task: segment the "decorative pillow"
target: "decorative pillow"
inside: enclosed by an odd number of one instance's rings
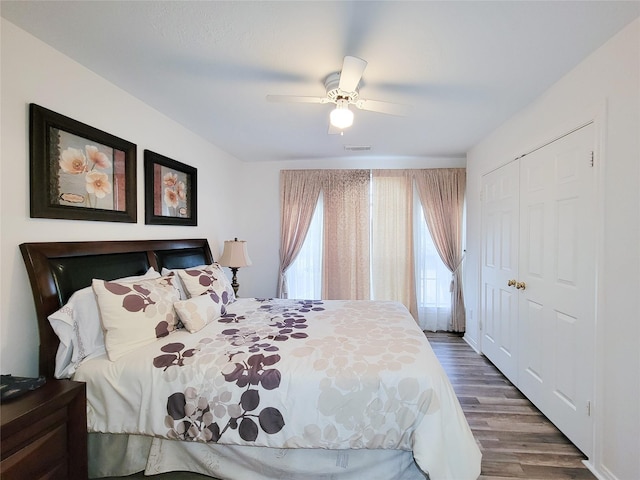
[[[107,354],[110,360],[114,361],[127,353],[167,335],[175,329],[178,320],[172,305],[180,299],[178,291],[173,284],[173,277],[166,276],[155,279],[131,283],[115,282],[94,279],[92,285],[97,298],[103,328],[105,332],[105,343]]]
[[[231,304],[236,300],[234,292],[230,282],[219,264],[215,263],[206,267],[178,270],[178,274],[190,298],[196,297],[204,294],[209,293],[214,301],[223,305]]]
[[[177,288],[180,293],[180,299],[185,300],[189,298],[189,296],[181,279],[178,273],[181,269],[168,269],[163,267],[161,271],[161,276],[175,275],[176,280],[173,285]],[[191,268],[198,269],[207,268],[207,265],[201,265],[197,266]]]
[[[176,302],[174,307],[180,319],[186,328],[190,333],[194,333],[200,330],[209,323],[220,317],[224,306],[220,303],[216,302],[210,295],[200,295],[202,296]]]
[[[102,328],[97,302],[92,287],[88,286],[75,292],[69,299],[67,303],[47,318],[60,341],[56,356],[56,363],[54,374],[56,378],[70,378],[80,363],[85,359],[105,353],[104,334]],[[132,282],[160,277],[159,273],[151,267],[144,275],[121,278],[113,281],[120,282]]]

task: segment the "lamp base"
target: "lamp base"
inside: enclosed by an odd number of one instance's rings
[[[232,272],[232,280],[231,285],[234,291],[235,296],[237,296],[239,287],[239,283],[237,281],[237,272],[239,268],[237,267],[230,267],[230,268]]]

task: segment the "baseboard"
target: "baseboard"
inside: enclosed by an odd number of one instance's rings
[[[477,347],[474,343],[470,342],[466,335],[466,333],[462,338],[476,353],[481,354]]]
[[[601,467],[604,469],[604,472],[597,470],[591,462],[587,459],[582,461],[582,462],[591,473],[599,480],[618,480],[618,478],[613,474],[605,467]]]

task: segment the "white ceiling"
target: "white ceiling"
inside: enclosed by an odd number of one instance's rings
[[[467,150],[548,88],[603,43],[640,14],[639,1],[292,1],[1,1],[2,16],[243,161],[288,160],[358,156],[387,157],[463,156]],[[326,75],[340,70],[344,55],[358,56],[368,62],[360,88],[360,97],[411,105],[410,116],[398,117],[356,110],[354,124],[343,136],[327,134],[330,105],[267,103],[266,94],[323,96]],[[371,145],[370,152],[346,152],[343,145]]]

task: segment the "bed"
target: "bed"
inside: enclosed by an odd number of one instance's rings
[[[90,477],[123,476],[142,471],[147,475],[173,471],[190,471],[222,479],[354,479],[405,480],[476,479],[480,474],[481,455],[452,388],[423,333],[403,306],[395,302],[286,300],[269,298],[236,298],[221,268],[215,263],[206,239],[28,243],[20,245],[34,295],[40,339],[39,366],[42,375],[86,382]],[[82,322],[96,315],[80,305],[90,300],[101,321],[89,335]]]

